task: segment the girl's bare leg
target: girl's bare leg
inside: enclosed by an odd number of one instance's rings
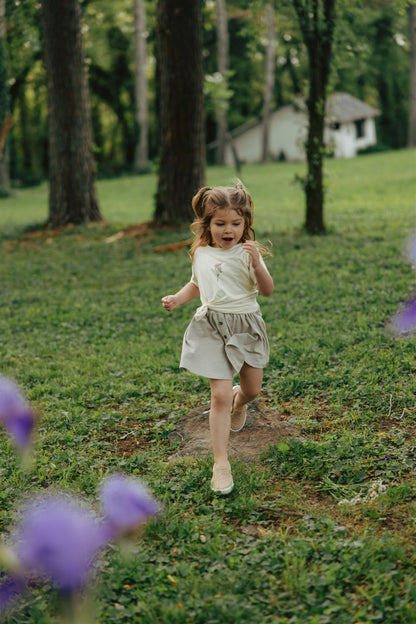
[[[234,400],[234,409],[239,410],[249,402],[254,400],[257,397],[261,390],[263,374],[263,369],[251,367],[245,362],[240,372],[240,388]]]
[[[261,369],[252,367],[245,363],[240,372],[240,384],[234,392],[231,417],[231,431],[238,432],[244,427],[246,421],[247,403],[253,400],[259,393],[261,389],[263,370]]]
[[[214,456],[213,476],[211,482],[211,487],[214,492],[221,494],[227,494],[231,492],[233,488],[233,481],[230,465],[228,461],[228,446],[230,431],[230,417],[233,397],[232,380],[220,380],[210,379],[211,391],[211,401],[209,421],[213,452]]]
[[[232,380],[210,379],[211,391],[211,403],[209,421],[214,459],[215,463],[220,464],[226,464],[228,461],[228,448],[230,424],[230,417],[232,402]]]

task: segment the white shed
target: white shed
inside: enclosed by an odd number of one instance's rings
[[[332,152],[335,158],[351,158],[356,156],[358,151],[365,149],[376,144],[376,136],[375,117],[381,113],[371,106],[347,93],[335,93],[329,97],[327,102],[326,125],[324,138],[325,143]],[[284,159],[290,161],[302,161],[306,159],[305,148],[305,143],[307,135],[308,117],[304,100],[299,100],[293,104],[282,107],[271,114],[269,125],[269,150],[271,159]],[[235,129],[230,134],[230,140],[226,146],[225,163],[234,166],[235,160],[233,153],[233,148],[239,160],[244,163],[262,162],[263,123],[256,118]],[[216,147],[216,141],[208,145],[209,150]]]

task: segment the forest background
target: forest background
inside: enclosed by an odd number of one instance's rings
[[[377,121],[378,151],[406,147],[408,137],[409,69],[410,53],[408,17],[405,10],[399,11],[396,1],[372,0],[360,8],[356,6],[339,11],[333,49],[329,91],[345,90],[379,109],[381,114]],[[104,177],[134,171],[134,158],[138,129],[135,117],[134,66],[134,13],[132,0],[85,0],[80,3],[82,12],[82,28],[87,60],[95,155],[98,175]],[[5,0],[7,32],[7,80],[13,124],[8,140],[8,166],[12,183],[18,186],[36,185],[48,176],[48,139],[46,78],[44,69],[40,3],[33,0]],[[227,102],[227,127],[231,130],[251,118],[261,116],[263,106],[267,36],[264,0],[234,0],[227,3],[229,47],[229,69],[226,83],[222,82],[218,69],[216,10],[214,0],[205,0],[203,11],[203,51],[205,82],[206,143],[215,139],[217,130],[215,107],[219,96]],[[294,12],[281,2],[276,11],[276,65],[272,107],[279,107],[307,94],[308,74],[308,59]],[[159,154],[159,109],[157,79],[156,20],[156,2],[146,3],[146,24],[149,125],[149,167],[157,167]]]

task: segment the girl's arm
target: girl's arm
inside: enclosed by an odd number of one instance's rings
[[[188,282],[183,288],[174,295],[169,295],[162,298],[162,304],[166,311],[172,311],[178,307],[199,296],[199,288],[192,282]]]
[[[249,256],[256,280],[258,290],[261,295],[266,296],[270,296],[273,291],[273,279],[265,266],[261,261],[260,253],[255,243],[251,240],[243,243],[243,247]]]

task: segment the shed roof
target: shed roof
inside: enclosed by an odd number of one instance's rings
[[[338,92],[333,94],[328,98],[327,105],[327,114],[331,121],[336,122],[344,123],[361,119],[374,117],[379,115],[380,111],[355,97],[345,92]]]

